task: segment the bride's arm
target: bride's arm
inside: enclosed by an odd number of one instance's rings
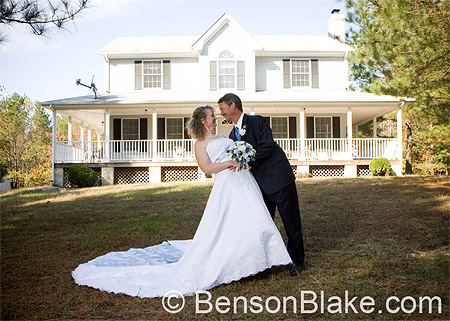
[[[206,144],[201,144],[203,143],[195,142],[195,156],[198,164],[200,168],[204,173],[209,174],[216,173],[221,171],[225,169],[230,169],[235,170],[238,166],[238,164],[232,160],[220,163],[211,163],[208,157],[206,150]]]

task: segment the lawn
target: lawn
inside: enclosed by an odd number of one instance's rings
[[[325,313],[299,314],[292,313],[292,300],[287,306],[287,312],[269,313],[267,309],[260,314],[244,313],[242,305],[238,306],[238,313],[221,314],[215,311],[199,315],[195,314],[195,299],[187,296],[185,307],[179,314],[165,313],[159,298],[147,299],[112,294],[75,285],[70,273],[80,264],[111,251],[120,251],[157,244],[165,240],[192,238],[199,222],[213,183],[173,183],[156,185],[108,186],[85,189],[45,190],[24,189],[1,194],[1,310],[3,319],[196,319],[270,319],[281,320],[294,318],[340,320],[368,319],[385,320],[450,319],[449,308],[450,279],[449,264],[450,252],[449,247],[450,179],[443,177],[391,177],[386,178],[306,180],[297,181],[307,256],[307,263],[304,271],[296,277],[289,277],[286,267],[276,267],[252,277],[212,289],[212,303],[220,296],[244,296],[249,299],[256,294],[265,300],[271,296],[300,298],[301,291],[314,291],[319,297],[322,290],[326,301],[334,295],[344,300],[346,290],[351,298],[356,297],[355,305],[360,313],[340,311],[325,305]],[[384,303],[389,296],[396,296],[400,299],[410,296],[419,304],[419,297],[441,297],[443,310],[439,312],[435,303],[432,314],[428,314],[428,305],[424,305],[424,313],[414,312],[387,313]],[[376,302],[375,312],[365,315],[358,304],[363,296],[371,296]],[[413,309],[413,300],[409,297],[403,301],[405,309]],[[276,223],[285,237],[281,222],[277,214]],[[270,301],[269,308],[276,309],[276,301]],[[392,301],[392,309],[401,305]]]

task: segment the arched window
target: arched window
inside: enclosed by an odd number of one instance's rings
[[[219,78],[219,88],[235,88],[236,68],[236,62],[233,55],[230,51],[226,50],[219,53],[219,66],[218,70]]]

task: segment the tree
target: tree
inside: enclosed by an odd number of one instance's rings
[[[29,98],[14,93],[12,96],[4,98],[0,103],[0,163],[2,167],[6,166],[11,185],[14,188],[25,186],[41,185],[49,183],[51,179],[51,139],[50,122],[42,107],[36,103],[34,105]]]
[[[357,87],[368,92],[415,98],[415,102],[408,105],[404,110],[407,132],[406,143],[406,172],[410,173],[413,167],[420,169],[429,168],[429,172],[449,171],[445,167],[448,160],[450,141],[450,92],[450,0],[346,0],[346,6],[348,10],[347,19],[351,26],[347,39],[357,50],[350,55],[352,79]]]
[[[43,35],[47,30],[47,25],[53,25],[59,28],[64,28],[67,22],[74,20],[75,16],[79,15],[87,7],[89,0],[81,0],[73,1],[69,0],[47,1],[47,7],[44,7],[39,0],[0,0],[0,25],[25,24],[29,26],[34,34],[39,35]],[[0,44],[6,40],[6,37],[0,33]]]

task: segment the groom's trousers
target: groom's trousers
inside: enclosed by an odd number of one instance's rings
[[[263,192],[264,200],[272,218],[274,218],[276,208],[278,208],[288,239],[287,248],[289,254],[293,262],[297,264],[302,265],[305,259],[305,254],[303,240],[301,220],[299,207],[298,196],[295,181],[274,194],[268,195]]]

